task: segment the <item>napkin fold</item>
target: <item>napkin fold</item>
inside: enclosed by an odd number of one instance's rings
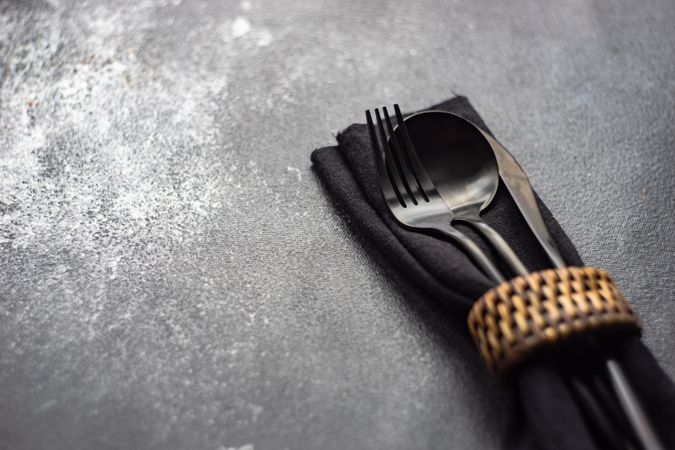
[[[407,277],[426,291],[433,300],[440,301],[450,315],[464,319],[476,299],[493,286],[489,279],[452,243],[427,235],[407,230],[400,226],[388,210],[381,193],[370,143],[369,133],[365,124],[353,124],[337,135],[338,145],[315,150],[311,156],[315,171],[328,191],[350,215],[353,224]],[[509,391],[503,440],[505,448],[520,449],[593,449],[598,447],[586,426],[573,398],[559,372],[544,361],[535,360],[522,369],[516,378],[506,387]],[[675,448],[675,387],[643,343],[636,337],[617,338],[615,357],[623,366],[667,448]],[[502,235],[531,271],[550,267],[550,263],[504,185],[500,183],[496,196],[482,217]],[[574,246],[544,204],[537,198],[545,221],[565,260],[570,265],[583,266],[582,262]],[[458,96],[430,108],[452,112],[462,116],[487,129],[485,124],[466,98]],[[471,229],[459,225],[495,262],[500,260]]]

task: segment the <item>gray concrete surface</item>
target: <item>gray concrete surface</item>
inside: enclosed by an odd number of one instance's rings
[[[590,264],[609,269],[634,303],[645,324],[645,341],[668,372],[675,376],[675,304],[671,295],[675,266],[675,9],[671,0],[624,1],[390,1],[262,0],[8,1],[0,1],[0,443],[0,449],[179,448],[224,450],[498,448],[503,395],[484,373],[468,340],[439,310],[385,265],[385,258],[370,248],[326,197],[309,166],[310,150],[333,143],[333,133],[361,118],[363,109],[396,101],[412,110],[460,93],[468,96],[495,132],[527,169],[534,185]]]

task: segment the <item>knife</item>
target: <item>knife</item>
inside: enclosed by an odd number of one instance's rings
[[[474,123],[475,127],[482,133],[492,148],[498,163],[500,176],[533,233],[544,249],[554,266],[560,268],[567,266],[546,226],[537,203],[533,190],[525,172],[506,148],[489,133]],[[662,445],[621,366],[614,359],[607,359],[605,362],[611,383],[622,407],[642,447],[646,449],[664,449]]]
[[[567,266],[562,257],[543,219],[530,183],[524,171],[505,147],[491,135],[479,127],[477,127],[488,141],[493,150],[499,166],[499,174],[523,216],[554,266],[559,268]]]

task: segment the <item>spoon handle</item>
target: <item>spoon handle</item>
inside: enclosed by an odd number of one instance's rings
[[[494,248],[509,267],[516,275],[527,275],[529,272],[523,263],[510,246],[497,231],[484,221],[478,217],[456,218],[456,219],[466,222],[478,231],[481,235],[485,237]]]
[[[567,265],[559,251],[543,219],[533,191],[527,176],[515,159],[501,143],[494,138],[491,134],[474,124],[490,144],[493,150],[498,162],[500,176],[530,228],[555,267],[563,267]],[[605,358],[605,363],[613,388],[630,423],[642,447],[646,449],[659,449],[663,447],[639,399],[635,393],[620,364],[610,358]]]
[[[495,265],[479,246],[463,233],[449,224],[448,225],[437,229],[441,234],[447,237],[457,244],[460,248],[478,267],[482,271],[494,282],[498,284],[507,281]]]
[[[641,444],[643,449],[662,449],[658,438],[642,406],[619,364],[614,359],[606,359],[605,362],[610,380],[624,412]],[[526,275],[528,271],[522,262],[498,232],[491,227],[479,217],[464,217],[456,219],[467,223],[487,239],[516,275]],[[599,420],[598,411],[584,404],[584,409],[592,412],[591,417],[597,429],[606,430],[606,424],[604,420]]]
[[[490,144],[498,161],[499,171],[500,176],[525,220],[542,247],[555,267],[565,267],[565,262],[553,239],[543,218],[532,187],[526,174],[515,159],[501,143],[494,138],[491,134],[474,124]]]

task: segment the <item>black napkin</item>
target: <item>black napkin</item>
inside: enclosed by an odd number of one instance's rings
[[[345,209],[361,232],[387,255],[387,260],[446,307],[449,314],[465,319],[473,302],[493,285],[453,243],[419,233],[409,231],[398,225],[384,203],[377,179],[367,127],[363,124],[353,124],[337,136],[338,146],[315,150],[311,157],[316,172],[329,192]],[[522,369],[513,382],[505,387],[510,391],[503,439],[505,447],[523,449],[571,449],[596,448],[571,395],[558,372],[545,362],[535,361]],[[675,387],[646,348],[638,338],[623,338],[615,356],[621,363],[654,422],[667,448],[675,448]],[[492,204],[483,215],[484,219],[501,233],[531,270],[550,267],[549,261],[529,229],[505,187],[501,184]],[[568,265],[583,265],[575,248],[543,203],[538,199],[544,218]],[[455,97],[430,109],[449,111],[461,115],[487,129],[480,117],[465,97]],[[491,250],[470,230],[463,228],[489,255]]]

